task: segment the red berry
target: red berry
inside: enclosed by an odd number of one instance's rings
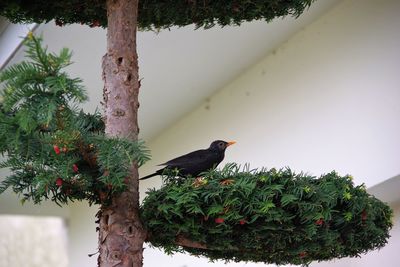
[[[60,154],[60,148],[56,145],[54,145],[53,148],[55,152],[57,155]]]
[[[220,224],[224,222],[224,219],[219,217],[220,218],[216,218],[215,221],[215,223]]]
[[[76,164],[73,164],[73,171],[76,173],[78,173],[78,169],[79,170]]]
[[[367,219],[367,214],[366,210],[363,210],[361,216],[362,221],[366,221]]]
[[[303,257],[307,256],[307,252],[304,251],[299,253],[300,258],[305,258]]]
[[[239,224],[242,225],[246,224],[246,221],[243,219],[239,221]]]
[[[56,179],[56,185],[59,187],[61,187],[63,183],[63,179],[59,177]]]
[[[315,224],[319,226],[323,225],[324,221],[321,217],[320,219],[315,222]]]

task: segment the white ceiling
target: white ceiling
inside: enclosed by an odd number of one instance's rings
[[[214,93],[287,40],[295,33],[315,20],[334,6],[340,0],[317,1],[304,13],[297,19],[289,17],[282,19],[277,19],[270,23],[259,21],[244,24],[239,27],[215,27],[209,30],[193,30],[193,26],[163,31],[159,33],[149,32],[139,32],[137,41],[139,58],[140,75],[143,79],[140,95],[141,106],[139,111],[140,135],[142,139],[149,140],[156,137],[161,131],[198,106]],[[76,63],[71,66],[69,70],[72,75],[83,78],[91,100],[85,107],[92,111],[102,99],[101,59],[106,50],[106,31],[98,28],[93,29],[86,26],[74,25],[63,27],[56,27],[53,22],[37,28],[36,33],[43,33],[45,42],[51,50],[58,50],[63,47],[68,47],[74,51],[73,59]],[[10,62],[20,61],[23,55],[20,50]]]
[[[0,38],[2,34],[6,28],[8,23],[6,19],[4,17],[0,17]]]
[[[400,175],[396,175],[398,176],[393,177],[375,185],[369,188],[368,189],[368,193],[372,194],[374,196],[382,201],[386,202],[390,204],[400,204],[400,196],[399,192],[400,184]]]

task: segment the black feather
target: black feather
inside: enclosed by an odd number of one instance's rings
[[[225,153],[225,149],[234,142],[229,143],[221,140],[213,141],[208,149],[197,150],[181,156],[168,161],[159,165],[165,165],[165,167],[156,171],[156,172],[139,179],[142,180],[147,179],[162,174],[165,169],[178,169],[178,176],[182,177],[193,176],[197,176],[201,173],[208,170],[216,168],[220,162],[224,159]]]

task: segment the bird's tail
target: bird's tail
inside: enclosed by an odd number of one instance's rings
[[[149,175],[143,177],[138,180],[143,180],[153,177],[157,175],[158,175],[160,174],[156,172],[154,173],[153,173]]]

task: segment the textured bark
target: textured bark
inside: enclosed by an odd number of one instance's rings
[[[108,31],[107,36],[107,53],[103,58],[104,102],[105,109],[106,135],[124,137],[136,140],[138,135],[137,111],[139,106],[138,99],[139,86],[138,75],[138,66],[136,46],[137,12],[138,0],[107,0]],[[139,217],[138,166],[132,162],[130,177],[126,177],[127,191],[117,196],[113,197],[111,205],[101,207],[99,213],[99,250],[98,265],[102,267],[120,266],[133,267],[142,266],[143,245],[146,234]]]

